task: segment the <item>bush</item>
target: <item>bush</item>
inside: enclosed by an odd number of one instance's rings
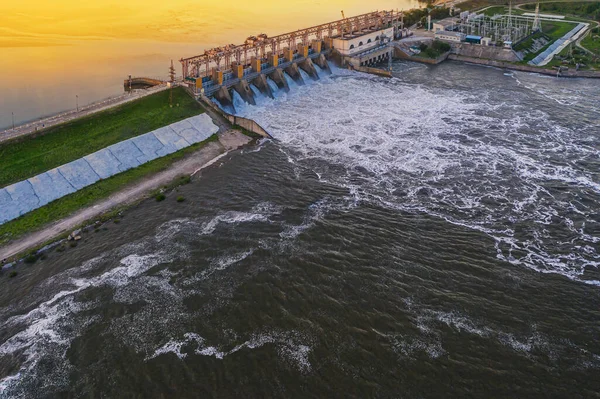
[[[451,50],[451,46],[450,44],[439,40],[435,40],[432,45],[433,49],[437,50],[442,53],[446,52]]]
[[[185,201],[185,198],[182,196],[178,196],[177,198],[177,202],[181,202]]]
[[[36,254],[32,253],[33,254],[29,254],[26,258],[25,256],[24,262],[28,264],[32,264],[36,262],[38,258]]]
[[[422,51],[426,51],[428,49],[428,45],[424,43],[422,43],[419,45],[419,49]]]
[[[165,200],[166,196],[162,193],[160,193],[155,196],[156,201],[159,202]]]
[[[17,276],[18,275],[17,271],[14,271],[14,270],[9,273],[9,278],[13,278]]]

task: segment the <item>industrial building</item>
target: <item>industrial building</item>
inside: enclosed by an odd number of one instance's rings
[[[354,34],[332,38],[332,48],[337,50],[341,54],[345,56],[352,56],[375,48],[390,41],[394,36],[394,27],[384,29],[364,32],[358,32]]]
[[[435,39],[437,39],[450,42],[460,42],[464,41],[466,36],[465,34],[460,32],[442,31],[437,31],[435,34]]]

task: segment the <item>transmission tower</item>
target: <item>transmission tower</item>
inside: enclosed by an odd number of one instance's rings
[[[539,10],[539,1],[536,6],[535,15],[533,23],[532,30],[533,32],[540,31],[541,29],[541,24]]]
[[[171,60],[171,64],[169,69],[170,87],[169,103],[171,108],[173,105],[173,87],[175,79],[175,73],[176,75],[175,69],[173,64],[173,60]]]

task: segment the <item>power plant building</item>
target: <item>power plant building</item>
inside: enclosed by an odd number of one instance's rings
[[[394,28],[390,27],[382,30],[364,32],[356,32],[352,34],[346,34],[332,39],[333,48],[343,55],[346,56],[352,56],[372,49],[381,45],[382,39],[389,41],[394,37]]]

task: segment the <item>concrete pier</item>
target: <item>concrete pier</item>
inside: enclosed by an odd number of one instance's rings
[[[231,96],[228,90],[225,86],[221,86],[218,91],[214,94],[214,96],[220,103],[223,107],[229,107],[234,108],[233,105],[233,101]]]
[[[319,57],[315,58],[314,61],[321,69],[323,71],[327,73],[327,74],[331,74],[332,73],[328,62],[324,54],[320,54]]]
[[[243,100],[252,105],[256,105],[256,102],[254,98],[254,93],[247,82],[245,80],[241,80],[241,81],[234,85],[234,90],[241,96]]]
[[[274,97],[271,88],[268,83],[267,80],[266,76],[263,74],[261,74],[255,78],[252,82],[259,90],[261,93],[273,99]]]
[[[290,90],[289,86],[282,70],[278,68],[277,67],[274,71],[269,74],[268,73],[268,77],[272,79],[277,85],[280,89],[284,89],[285,92],[289,92]]]
[[[305,60],[299,63],[299,67],[307,73],[311,78],[315,80],[319,80],[319,77],[317,72],[311,59],[310,58],[306,58]]]
[[[287,73],[296,83],[300,85],[304,85],[305,83],[299,71],[298,65],[294,63],[285,68],[285,73]]]

